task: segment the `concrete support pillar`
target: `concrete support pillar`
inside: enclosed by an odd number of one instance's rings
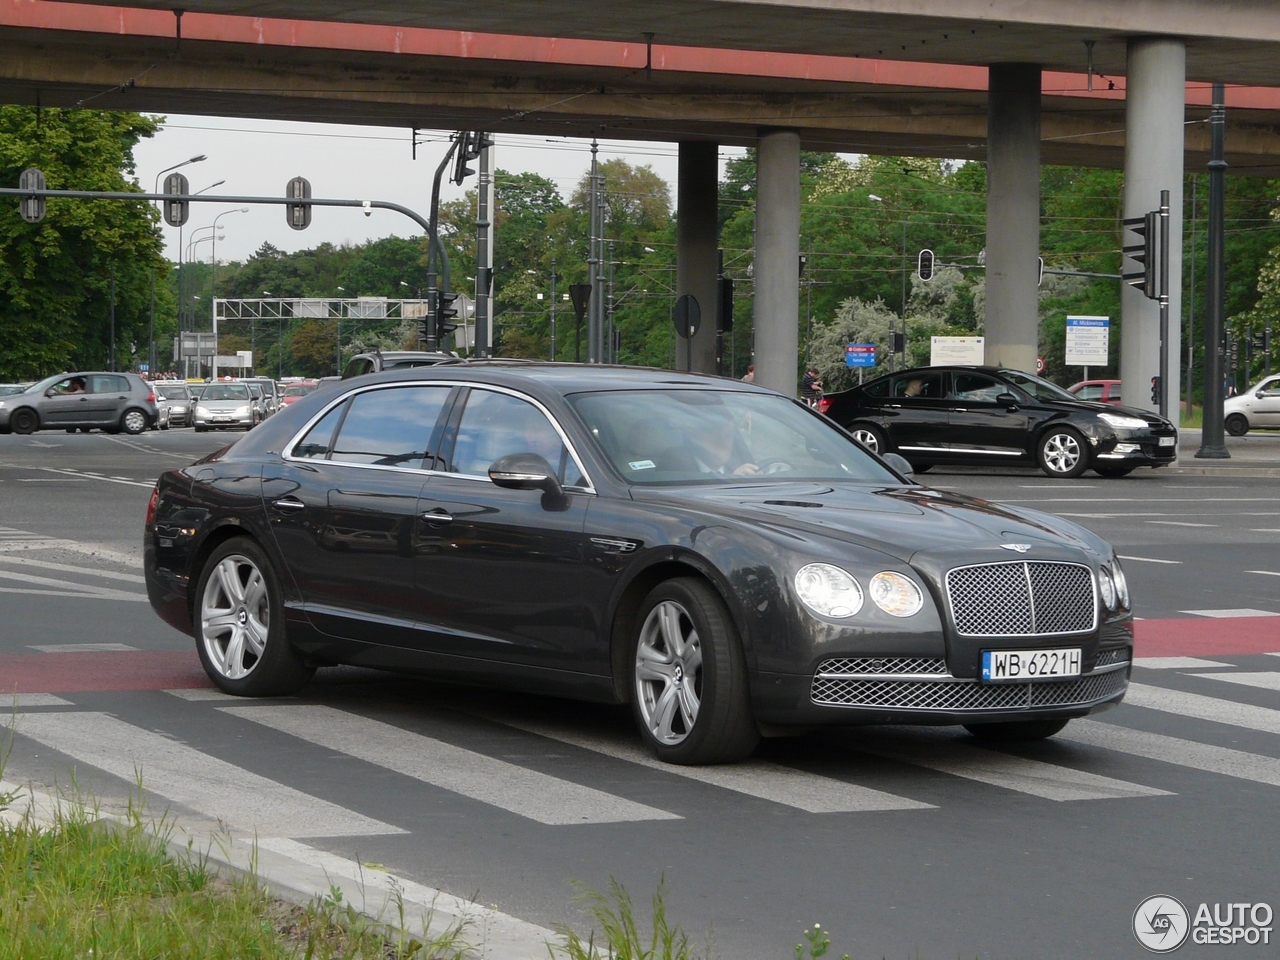
[[[800,172],[800,138],[795,131],[770,131],[761,133],[757,147],[757,190],[753,271],[754,283],[753,317],[755,338],[755,384],[795,397],[798,390]]]
[[[691,294],[698,302],[701,312],[701,321],[692,342],[677,338],[676,369],[715,374],[716,348],[716,309],[718,262],[718,144],[703,142],[680,142],[679,147],[677,202],[677,295]],[[692,365],[688,365],[690,342],[692,346]]]
[[[1180,359],[1185,90],[1185,42],[1179,39],[1152,37],[1129,40],[1126,92],[1126,118],[1123,217],[1138,217],[1159,208],[1161,189],[1170,191],[1169,365],[1167,386],[1170,418],[1177,424],[1180,392]],[[1122,285],[1120,374],[1125,404],[1155,411],[1158,405],[1151,402],[1151,378],[1159,374],[1160,341],[1158,301],[1147,299],[1138,288]]]
[[[1041,68],[1033,64],[1000,64],[989,67],[987,158],[988,197],[987,202],[985,336],[985,363],[1035,373],[1038,350],[1039,319],[1038,314]]]

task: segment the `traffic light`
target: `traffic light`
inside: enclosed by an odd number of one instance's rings
[[[286,217],[288,225],[295,230],[304,230],[311,224],[312,208],[311,204],[298,202],[286,204]],[[286,187],[286,198],[299,201],[308,199],[312,196],[311,185],[307,179],[302,177],[295,177],[289,181]]]
[[[46,201],[44,197],[29,196],[20,198],[20,214],[23,220],[28,223],[37,223],[43,220],[46,214]],[[46,180],[43,172],[35,168],[28,168],[21,173],[19,180],[19,189],[36,190],[46,190]]]
[[[1122,279],[1132,286],[1139,288],[1148,299],[1159,299],[1157,245],[1160,211],[1150,211],[1142,217],[1134,218],[1126,218],[1123,222],[1125,228],[1136,235],[1141,242],[1122,246],[1124,256],[1140,265],[1143,270],[1132,272],[1122,273]]]
[[[1161,388],[1161,376],[1155,376],[1151,378],[1151,403],[1158,405],[1160,402]]]
[[[727,277],[721,277],[719,281],[719,293],[717,319],[719,333],[729,333],[733,330],[734,318],[734,279]]]
[[[165,221],[172,226],[183,226],[189,219],[190,204],[188,200],[166,199],[163,204],[162,211]],[[183,174],[171,173],[164,180],[164,193],[169,196],[186,196],[189,192],[189,184],[187,179]]]
[[[917,275],[922,282],[928,282],[935,276],[935,253],[930,249],[926,248],[920,250],[918,256]]]
[[[466,131],[458,133],[458,145],[453,173],[451,178],[455,184],[461,185],[466,178],[475,173],[474,169],[468,166],[469,162],[478,159],[482,150],[486,147],[493,145],[493,141],[485,133],[477,131]]]
[[[459,294],[443,291],[438,294],[439,314],[439,320],[437,330],[439,336],[443,336],[456,330],[458,324],[450,321],[456,320],[458,313],[458,308],[456,304]]]

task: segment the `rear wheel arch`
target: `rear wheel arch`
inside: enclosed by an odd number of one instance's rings
[[[217,548],[229,540],[238,537],[243,537],[251,541],[275,563],[276,559],[270,549],[251,531],[238,523],[224,523],[209,532],[192,555],[188,571],[188,583],[192,586],[188,591],[187,603],[194,622],[196,597],[195,587],[201,576],[209,558]],[[283,580],[283,571],[277,571],[277,578]]]

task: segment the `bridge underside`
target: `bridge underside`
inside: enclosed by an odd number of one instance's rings
[[[173,38],[0,27],[0,101],[28,104],[446,129],[482,127],[499,133],[669,141],[702,140],[753,147],[762,129],[784,127],[800,133],[802,149],[984,160],[987,134],[985,69],[932,67],[932,73],[952,86],[927,90],[931,67],[918,65],[921,86],[701,73],[688,71],[512,61],[184,40],[178,58]],[[1086,95],[1082,76],[1046,74],[1042,111],[1042,162],[1118,168],[1124,166],[1124,91],[1105,91],[1106,81],[1095,80],[1099,92]],[[1280,97],[1276,109],[1232,110],[1227,140],[1232,173],[1280,177]],[[1201,168],[1208,159],[1208,126],[1192,122],[1185,127],[1186,165]],[[1188,104],[1187,120],[1207,118],[1207,107]],[[1051,92],[1051,86],[1077,87],[1078,96]]]

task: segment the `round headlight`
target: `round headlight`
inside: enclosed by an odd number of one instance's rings
[[[827,563],[810,563],[795,573],[794,582],[796,593],[807,607],[822,616],[838,619],[848,618],[858,613],[863,604],[863,593],[857,581],[843,569]]]
[[[1114,581],[1106,566],[1099,569],[1099,584],[1101,595],[1104,605],[1108,609],[1115,609],[1117,592]]]
[[[923,605],[923,596],[921,590],[913,580],[899,573],[886,571],[877,574],[870,581],[869,592],[876,605],[885,612],[896,617],[909,617],[919,612]]]
[[[1111,569],[1120,608],[1125,609],[1130,609],[1131,603],[1131,598],[1126,578],[1118,561],[1113,561]]]

